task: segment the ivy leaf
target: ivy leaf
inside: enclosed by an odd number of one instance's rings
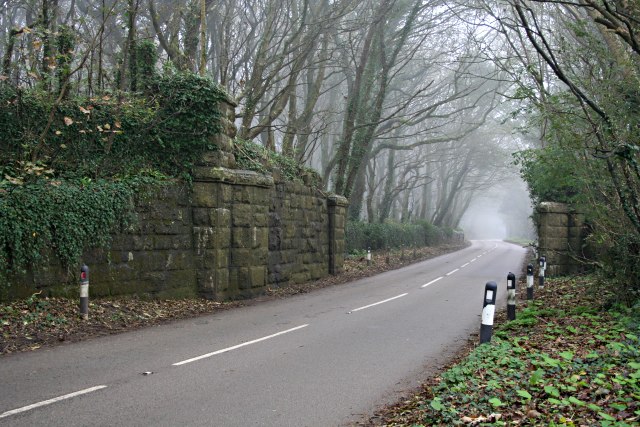
[[[603,412],[599,412],[598,415],[605,420],[610,421],[616,421],[616,418],[609,415]]]
[[[502,401],[498,398],[496,397],[492,397],[494,398],[489,399],[489,402],[492,406],[497,407],[504,405]]]
[[[569,351],[564,351],[558,354],[560,356],[565,359],[565,360],[570,361],[573,359],[574,355],[574,353]]]
[[[517,390],[516,392],[519,396],[524,398],[528,400],[530,400],[532,397],[532,395],[528,392],[525,390]]]
[[[445,409],[445,407],[440,399],[441,398],[435,398],[431,401],[430,405],[433,409],[437,411],[441,411]]]
[[[546,385],[544,388],[544,391],[548,394],[554,397],[559,397],[560,395],[559,390],[554,386],[550,385]]]

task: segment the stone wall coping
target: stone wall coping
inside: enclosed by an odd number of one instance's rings
[[[245,170],[237,170],[218,167],[196,166],[194,170],[195,181],[204,182],[220,182],[229,184],[253,186],[269,188],[274,186],[274,180],[272,176],[258,173],[253,171]]]
[[[348,204],[348,199],[342,196],[334,194],[327,196],[327,201],[329,206],[334,206],[347,207],[349,203]]]
[[[569,206],[563,203],[553,202],[541,202],[537,207],[537,212],[548,213],[570,213]]]

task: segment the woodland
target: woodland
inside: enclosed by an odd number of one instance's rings
[[[240,164],[276,164],[295,177],[297,168],[314,168],[322,178],[322,189],[349,198],[349,219],[371,223],[423,221],[441,228],[458,228],[477,202],[488,200],[506,215],[509,236],[526,235],[529,205],[521,178],[526,182],[532,202],[563,201],[587,216],[596,255],[582,261],[618,281],[618,299],[635,300],[640,290],[640,193],[638,93],[640,8],[634,1],[578,0],[573,1],[315,0],[5,0],[0,1],[0,207],[0,262],[5,270],[28,264],[40,251],[33,241],[53,243],[62,258],[72,262],[89,234],[107,237],[111,227],[128,223],[128,201],[139,185],[158,180],[190,178],[190,169],[217,132],[215,104],[223,98],[237,103],[235,145]],[[94,218],[93,230],[82,229],[79,218]],[[261,162],[241,162],[249,151],[261,157]],[[61,206],[84,206],[61,215]]]

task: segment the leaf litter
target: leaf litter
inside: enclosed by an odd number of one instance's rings
[[[408,399],[382,409],[368,420],[358,425],[413,426],[595,426],[609,427],[640,426],[640,314],[637,309],[603,303],[609,300],[593,275],[547,279],[544,289],[535,288],[535,301],[526,301],[526,286],[522,280],[519,284],[516,321],[508,321],[504,311],[497,313],[492,342],[484,345],[472,344],[461,357],[438,376],[429,379]]]

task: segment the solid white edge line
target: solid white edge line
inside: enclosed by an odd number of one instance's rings
[[[100,385],[61,396],[43,401],[19,408],[5,412],[0,414],[0,418],[4,418],[13,415],[31,410],[40,407],[52,404],[57,402],[75,397],[102,389],[107,388],[107,385]]]
[[[257,343],[263,341],[285,334],[307,327],[310,324],[305,324],[296,327],[267,336],[250,341],[245,342],[231,347],[226,348],[213,352],[202,355],[179,362],[173,364],[173,366],[179,366],[210,357],[234,350],[242,347]]]
[[[453,270],[448,273],[445,274],[445,276],[449,276],[453,274],[458,271],[459,271],[459,268],[457,268]]]
[[[394,297],[381,301],[351,310],[349,313],[351,313],[359,311],[375,306],[394,300],[405,296],[409,294],[407,293],[403,293],[405,294],[398,295]]]
[[[464,264],[459,268],[464,268],[470,264],[470,262],[468,262]]]
[[[421,286],[421,288],[425,288],[430,285],[442,279],[445,276],[441,276]]]

